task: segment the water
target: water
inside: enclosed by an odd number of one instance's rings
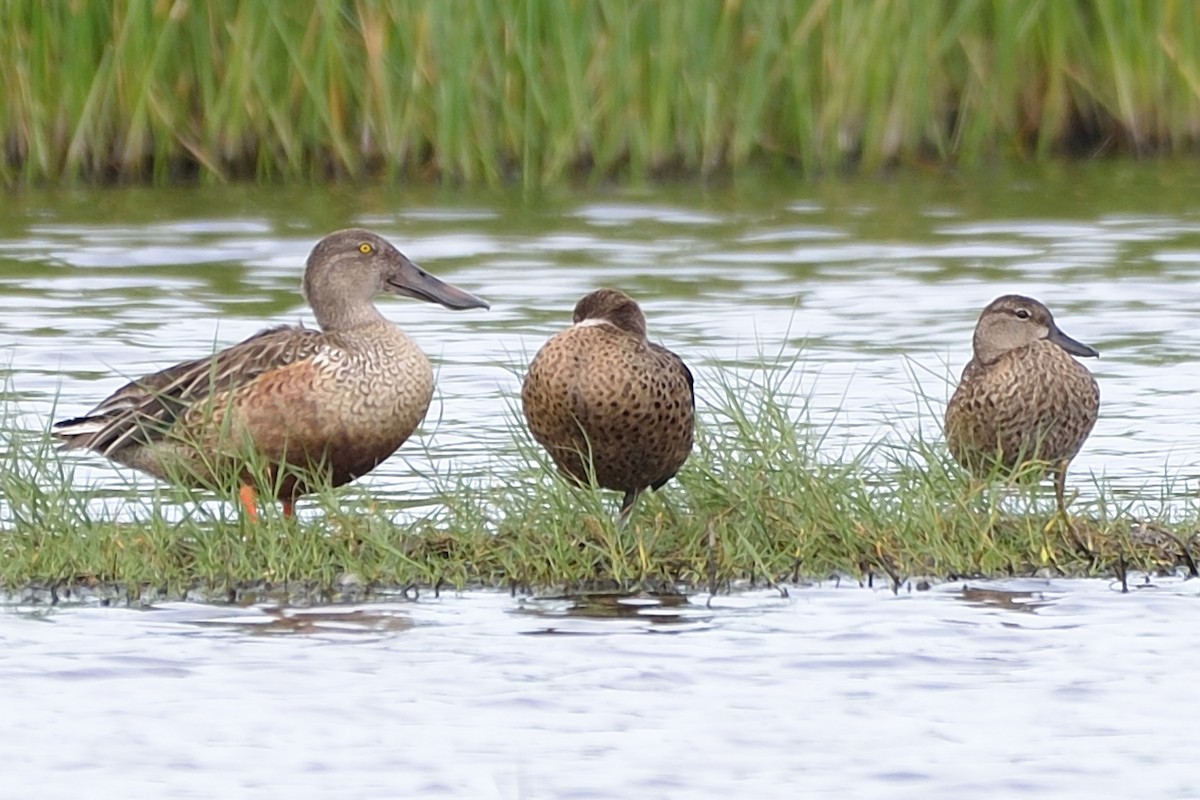
[[[0,743],[8,783],[30,796],[60,796],[84,786],[101,795],[156,796],[740,797],[745,796],[959,797],[972,793],[1045,797],[1112,796],[1191,797],[1199,619],[1196,584],[1167,579],[1124,596],[1102,581],[1008,582],[981,594],[956,583],[901,595],[831,584],[676,604],[599,604],[572,611],[572,601],[473,593],[359,607],[300,610],[174,604],[148,609],[10,607],[0,618],[0,697],[11,727]],[[1044,299],[1068,333],[1100,350],[1101,418],[1071,473],[1076,489],[1101,479],[1132,500],[1195,495],[1200,433],[1193,416],[1200,334],[1191,321],[1200,300],[1200,165],[1159,163],[1078,166],[969,176],[907,174],[886,180],[783,185],[757,178],[727,186],[564,192],[540,198],[389,188],[112,190],[11,195],[0,225],[0,343],[18,427],[43,432],[51,417],[81,414],[127,379],[242,339],[268,324],[309,318],[297,292],[302,261],[321,234],[354,223],[378,229],[434,273],[492,301],[492,311],[456,313],[413,301],[381,302],[437,362],[439,393],[421,434],[361,483],[386,501],[427,497],[430,471],[486,475],[489,454],[513,447],[507,428],[521,368],[546,338],[567,325],[574,300],[597,284],[623,287],[644,303],[653,335],[693,364],[703,408],[717,368],[750,370],[760,360],[800,358],[798,400],[835,450],[920,430],[933,439],[980,308],[997,295],[1015,290]],[[79,485],[145,493],[154,485],[87,456],[73,457]]]
[[[732,798],[748,797],[960,798],[966,796],[1061,798],[1130,796],[1195,798],[1194,711],[1200,701],[1197,585],[1171,579],[1122,595],[1103,581],[1024,581],[967,588],[958,583],[900,595],[848,586],[791,587],[788,598],[760,591],[669,606],[628,605],[621,616],[606,604],[594,618],[562,600],[514,600],[503,594],[474,593],[403,603],[314,610],[241,609],[179,604],[149,610],[77,609],[40,616],[25,610],[0,616],[0,685],[9,731],[0,741],[7,786],[27,797],[67,797],[84,785],[93,796],[176,797]]]
[[[829,447],[854,449],[882,436],[937,438],[943,404],[970,352],[970,334],[980,308],[1000,293],[1019,291],[1044,299],[1069,334],[1101,350],[1101,359],[1088,362],[1103,387],[1101,418],[1073,469],[1073,486],[1088,493],[1093,475],[1130,494],[1191,493],[1200,451],[1200,426],[1191,425],[1200,372],[1186,368],[1200,347],[1192,316],[1200,301],[1200,212],[1193,193],[1200,171],[1193,163],[1080,167],[965,177],[907,175],[890,180],[806,184],[566,192],[533,201],[447,191],[210,189],[124,190],[19,196],[0,226],[0,345],[11,354],[11,381],[26,427],[43,431],[55,406],[59,416],[83,412],[131,377],[234,343],[269,324],[311,319],[297,292],[303,261],[316,238],[337,227],[358,223],[383,231],[427,269],[492,301],[492,311],[454,312],[414,301],[380,300],[386,313],[408,330],[437,363],[439,393],[421,434],[363,482],[374,495],[412,499],[428,494],[431,471],[484,472],[489,454],[510,449],[511,405],[524,365],[546,339],[568,324],[575,299],[598,285],[619,285],[643,302],[654,337],[681,353],[695,369],[701,405],[713,396],[713,369],[800,358],[798,387],[814,426],[829,430]],[[84,455],[74,461],[80,485],[148,488],[154,484]]]

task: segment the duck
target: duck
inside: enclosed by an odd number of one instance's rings
[[[314,245],[303,272],[302,292],[319,326],[283,325],[268,328],[231,347],[130,381],[82,416],[57,422],[51,428],[62,449],[90,451],[121,465],[185,486],[235,492],[248,519],[257,520],[260,494],[281,501],[284,517],[293,517],[296,499],[322,485],[340,486],[365,475],[400,448],[426,416],[435,386],[431,363],[415,342],[377,309],[373,298],[383,293],[439,304],[451,310],[488,309],[489,303],[424,271],[381,235],[358,227],[332,232]]]
[[[1100,404],[1099,385],[1092,374],[1077,358],[1099,357],[1097,350],[1068,336],[1058,327],[1050,310],[1036,299],[1011,293],[994,299],[980,314],[973,335],[973,353],[946,408],[944,430],[948,447],[956,462],[978,476],[1022,470],[1029,464],[1044,464],[1053,474],[1058,511],[1066,518],[1065,486],[1068,467],[1085,443],[1097,420]]]
[[[584,296],[574,306],[572,326],[552,337],[535,355],[523,380],[521,395],[523,414],[533,438],[546,450],[559,471],[575,484],[596,486],[624,493],[617,522],[627,524],[639,496],[647,489],[657,490],[673,478],[686,461],[693,447],[695,416],[694,380],[691,372],[679,355],[647,339],[647,321],[638,303],[622,291],[603,287]]]

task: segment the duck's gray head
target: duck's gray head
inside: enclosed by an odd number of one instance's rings
[[[608,324],[641,338],[646,338],[646,320],[638,304],[626,294],[618,290],[605,288],[593,291],[579,300],[574,309],[573,320],[576,325],[585,324]]]
[[[439,304],[454,310],[490,307],[486,301],[440,280],[416,265],[384,238],[368,230],[353,228],[331,233],[318,242],[309,256],[303,281],[303,293],[323,330],[353,327],[380,319],[372,298],[381,293],[401,295]]]
[[[991,363],[1008,351],[1029,345],[1038,340],[1048,340],[1072,355],[1084,357],[1095,357],[1099,355],[1096,350],[1069,337],[1058,328],[1051,313],[1045,305],[1035,299],[1018,295],[1004,295],[991,302],[981,313],[974,332],[973,345],[975,358],[982,363]]]

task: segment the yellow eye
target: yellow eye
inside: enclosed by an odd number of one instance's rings
[[[372,253],[374,249],[372,245],[364,242],[359,245],[359,249],[361,253],[366,254]]]

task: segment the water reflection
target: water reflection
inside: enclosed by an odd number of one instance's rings
[[[713,616],[706,608],[694,606],[685,594],[657,594],[589,593],[580,595],[551,597],[547,596],[523,600],[514,612],[543,622],[543,626],[528,632],[539,634],[606,634],[612,632],[612,622],[624,622],[630,630],[640,629],[650,631],[680,633],[704,629]]]
[[[257,636],[365,636],[392,635],[411,629],[413,623],[407,615],[380,603],[376,606],[340,609],[335,607],[308,608],[264,607],[233,615],[225,613],[214,614],[214,618],[195,620],[192,624],[202,627],[223,628]]]
[[[1053,602],[1042,593],[978,587],[964,586],[961,592],[961,599],[968,604],[984,607],[989,607],[1025,613],[1034,613],[1039,609]]]

